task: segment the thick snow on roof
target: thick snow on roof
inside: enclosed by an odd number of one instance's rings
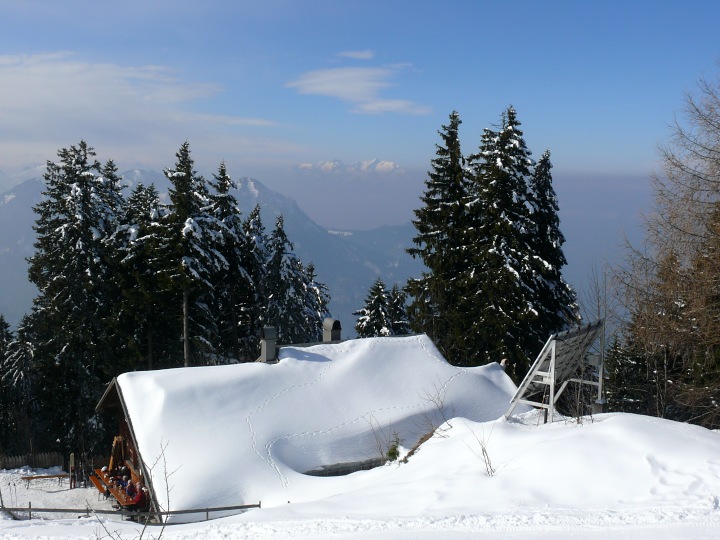
[[[127,373],[117,378],[126,405],[141,455],[151,472],[153,487],[161,507],[173,510],[228,506],[262,502],[263,507],[322,499],[345,491],[348,483],[337,478],[320,478],[303,473],[323,466],[382,457],[396,433],[404,446],[412,447],[419,438],[454,416],[480,422],[498,419],[506,410],[516,387],[498,364],[466,369],[449,365],[426,335],[362,339],[302,348],[282,347],[278,364],[269,365],[259,363]],[[202,519],[202,516],[180,516],[172,520]]]

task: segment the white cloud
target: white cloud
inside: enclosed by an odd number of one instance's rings
[[[417,104],[411,101],[403,100],[376,99],[358,103],[353,111],[356,112],[370,114],[379,114],[389,112],[414,115],[431,113],[431,108]]]
[[[342,67],[338,68],[323,69],[307,72],[294,81],[287,83],[285,87],[294,88],[301,94],[316,95],[332,97],[354,105],[351,111],[356,113],[373,114],[378,114],[390,112],[402,114],[427,114],[431,112],[429,107],[417,104],[409,100],[393,99],[386,99],[380,96],[382,90],[395,86],[391,81],[401,70],[394,67]]]
[[[301,146],[287,141],[270,141],[240,133],[239,128],[244,126],[265,127],[273,125],[271,121],[259,118],[191,112],[188,105],[194,101],[209,99],[223,92],[223,88],[216,84],[183,80],[177,73],[163,66],[124,66],[108,63],[92,63],[79,60],[71,53],[62,51],[48,54],[0,56],[0,168],[27,162],[43,162],[54,157],[58,148],[65,147],[84,139],[97,148],[101,160],[110,157],[117,161],[147,162],[155,166],[167,165],[174,157],[174,151],[187,138],[195,148],[205,145],[214,151],[207,159],[216,159],[216,154],[257,156]]]
[[[374,51],[368,49],[358,51],[346,51],[338,53],[337,56],[344,57],[361,60],[369,60],[374,58]]]

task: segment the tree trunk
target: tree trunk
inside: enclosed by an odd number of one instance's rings
[[[231,299],[230,303],[231,309],[231,318],[232,330],[231,334],[232,344],[232,350],[237,363],[240,359],[239,328],[239,319],[237,313],[237,307],[235,301],[234,296],[231,292]]]
[[[153,336],[152,329],[149,329],[147,335],[147,358],[148,370],[153,370]]]
[[[186,287],[183,291],[183,339],[184,361],[184,367],[190,367],[190,350],[189,327],[189,292]]]

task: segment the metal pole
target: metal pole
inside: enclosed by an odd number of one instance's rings
[[[553,423],[555,408],[554,410],[555,396],[555,374],[556,352],[556,340],[553,340],[551,347],[550,377],[550,396],[549,405],[550,423]]]
[[[604,384],[604,364],[605,342],[605,334],[604,321],[600,321],[603,326],[600,338],[600,359],[598,369],[598,389],[597,398],[593,406],[593,414],[597,414],[606,412],[606,401],[603,396]]]

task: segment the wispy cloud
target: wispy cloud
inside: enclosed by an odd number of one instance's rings
[[[302,75],[297,79],[286,84],[286,87],[295,88],[300,94],[319,95],[335,98],[353,105],[352,112],[368,114],[378,114],[390,112],[402,114],[427,114],[431,112],[429,107],[418,104],[409,100],[393,99],[388,99],[381,96],[381,91],[396,85],[392,81],[402,70],[396,67],[341,67],[311,71]]]
[[[241,153],[245,147],[249,155],[256,155],[259,144],[266,152],[269,146],[256,137],[241,133],[238,126],[262,127],[273,126],[273,121],[261,118],[193,112],[188,105],[195,101],[210,99],[225,91],[217,84],[184,80],[174,71],[162,66],[123,66],[110,63],[95,63],[80,61],[70,52],[55,52],[45,54],[0,56],[0,144],[1,168],[10,158],[24,162],[34,162],[52,158],[58,148],[77,143],[81,137],[98,148],[99,152],[116,160],[143,161],[172,160],[167,149],[176,147],[186,139],[201,140],[226,155]],[[278,146],[293,144],[278,140]]]
[[[375,57],[374,51],[368,49],[358,51],[346,51],[338,53],[337,56],[342,57],[350,58],[360,60],[369,60]]]

